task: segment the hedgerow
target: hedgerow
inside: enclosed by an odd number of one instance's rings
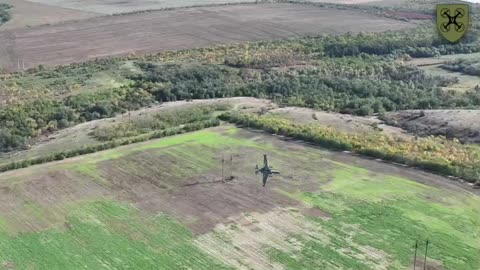
[[[16,161],[0,166],[0,172],[8,171],[45,163],[62,160],[68,158],[97,152],[125,145],[142,142],[153,139],[161,138],[198,130],[210,127],[218,126],[220,122],[217,118],[204,121],[187,124],[180,127],[174,127],[162,130],[160,130],[132,137],[109,141],[110,142],[87,146],[77,149],[59,152],[39,157]]]
[[[224,113],[218,117],[222,120],[237,124],[260,129],[270,133],[287,136],[306,141],[331,149],[349,151],[371,157],[422,168],[444,175],[459,177],[473,183],[480,179],[480,156],[478,152],[471,148],[460,143],[456,140],[450,140],[440,137],[417,138],[405,139],[395,138],[379,133],[362,133],[352,134],[339,131],[333,128],[309,124],[295,124],[287,120],[269,116],[259,116],[235,113]]]

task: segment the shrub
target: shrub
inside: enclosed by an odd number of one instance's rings
[[[311,142],[330,149],[351,151],[363,155],[423,168],[440,174],[459,177],[471,182],[479,181],[480,169],[480,158],[479,153],[461,144],[457,141],[438,137],[434,137],[415,139],[397,139],[376,132],[368,133],[352,134],[339,131],[329,127],[325,127],[308,124],[295,124],[287,120],[269,116],[258,116],[235,113],[224,113],[218,117],[222,120],[241,125],[248,125],[269,132]]]

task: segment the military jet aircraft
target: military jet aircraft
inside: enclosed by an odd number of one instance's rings
[[[280,172],[273,170],[272,171],[273,167],[268,165],[267,155],[264,155],[264,165],[260,170],[257,164],[255,170],[255,174],[257,174],[260,172],[262,173],[263,177],[263,187],[265,187],[267,180],[269,176],[272,176],[272,174],[280,174]]]

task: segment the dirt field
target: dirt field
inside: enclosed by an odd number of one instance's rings
[[[28,1],[59,7],[88,12],[92,12],[106,14],[126,13],[135,11],[174,8],[195,6],[208,5],[215,5],[231,3],[233,4],[240,3],[256,2],[256,0],[127,0],[123,1],[107,0],[84,0],[80,1],[76,0],[30,0]]]
[[[89,0],[78,1],[76,0],[30,0],[28,1],[59,7],[90,12],[109,14],[132,12],[134,11],[184,7],[195,6],[218,4],[226,4],[247,3],[249,2],[254,3],[258,1],[254,0],[128,0],[124,1],[104,0],[99,1]],[[361,4],[375,2],[371,0],[340,0],[336,1],[320,0],[310,0],[309,2],[325,3],[329,2],[333,2],[341,4]]]
[[[307,2],[320,3],[327,3],[346,4],[352,5],[356,4],[374,4],[378,1],[374,0],[336,0],[338,1],[332,0],[310,0]],[[398,1],[400,0],[396,0],[394,1]]]
[[[467,187],[447,179],[418,171],[340,153],[331,152],[259,133],[224,126],[216,128],[128,146],[63,161],[0,174],[0,265],[21,269],[26,267],[60,269],[51,265],[61,265],[63,269],[78,269],[79,264],[88,269],[110,269],[128,265],[132,269],[160,268],[177,269],[188,267],[195,269],[308,269],[405,269],[412,263],[414,240],[432,239],[428,261],[429,269],[476,269],[480,262],[476,255],[480,249],[476,224],[478,220],[480,199]],[[266,188],[261,187],[260,178],[253,173],[254,164],[260,162],[264,153],[269,155],[271,165],[282,172],[270,180]],[[232,156],[233,163],[225,162],[224,176],[234,175],[233,179],[222,183],[222,157]],[[19,256],[28,250],[29,256]]]
[[[379,0],[375,1],[371,1],[363,3],[362,4],[374,6],[385,7],[405,7],[405,6],[408,2],[408,0]]]
[[[0,67],[15,72],[19,60],[23,59],[27,69],[41,64],[51,66],[115,55],[142,54],[149,54],[161,51],[211,46],[217,44],[294,37],[324,33],[336,34],[361,31],[376,32],[414,27],[414,24],[367,15],[360,12],[320,8],[307,5],[281,4],[255,4],[171,10],[119,16],[95,18],[78,22],[72,22],[13,31],[0,32],[0,43],[5,45],[0,48]]]
[[[420,136],[436,135],[445,136],[452,138],[457,138],[463,142],[480,143],[480,110],[424,110],[423,112],[418,110],[408,110],[389,113],[386,115],[386,119],[393,124],[406,130],[412,133],[416,133]]]
[[[94,12],[87,12],[69,9],[36,3],[23,0],[2,0],[2,3],[6,3],[14,7],[10,10],[11,18],[6,24],[0,26],[0,31],[3,31],[40,25],[51,24],[67,21],[80,20],[102,15]]]
[[[449,90],[462,91],[462,92],[474,89],[474,87],[480,84],[480,80],[479,77],[456,72],[449,71],[443,69],[439,67],[447,61],[452,61],[458,59],[475,59],[480,58],[480,53],[474,53],[470,54],[460,54],[446,55],[438,57],[432,58],[415,58],[407,62],[407,64],[415,65],[424,70],[429,74],[433,76],[440,76],[448,78],[457,77],[459,82],[444,88],[444,89]]]
[[[288,119],[298,123],[306,123],[317,124],[323,126],[330,126],[341,131],[352,133],[356,133],[380,131],[384,132],[386,134],[397,137],[404,137],[411,136],[401,129],[396,127],[386,125],[381,120],[376,117],[363,117],[332,112],[318,111],[312,109],[296,107],[286,107],[282,108],[270,109],[268,113]]]

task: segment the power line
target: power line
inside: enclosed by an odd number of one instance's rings
[[[414,257],[413,266],[413,270],[417,269],[416,268],[416,262],[417,252],[418,246],[418,242],[416,239],[415,244],[415,248]]]
[[[224,171],[225,161],[224,154],[222,154],[222,182],[225,182]]]
[[[426,243],[425,253],[424,266],[424,270],[426,270],[426,265],[427,257],[428,247],[429,241],[427,238]]]
[[[233,177],[233,155],[231,155],[230,158],[230,175],[229,179],[231,180]]]

